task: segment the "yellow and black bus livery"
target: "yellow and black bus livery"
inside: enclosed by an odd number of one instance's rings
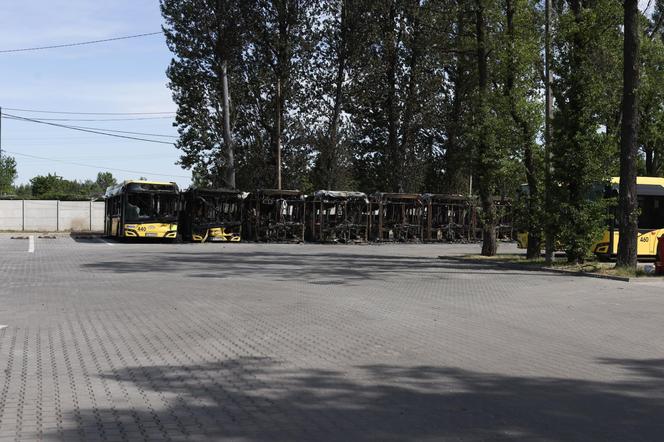
[[[120,238],[158,238],[175,239],[177,235],[177,226],[179,203],[179,191],[177,185],[172,182],[159,182],[136,180],[134,181],[127,181],[108,188],[105,195],[105,218],[104,231],[105,235]]]
[[[637,177],[637,195],[639,208],[637,250],[639,258],[654,258],[657,253],[657,239],[664,234],[664,178],[648,177]],[[616,212],[617,208],[614,208],[612,221],[608,229],[603,232],[602,239],[593,246],[593,253],[601,259],[610,259],[617,255],[619,235]],[[607,197],[618,197],[619,178],[612,178]]]

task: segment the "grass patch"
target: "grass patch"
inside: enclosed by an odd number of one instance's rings
[[[473,254],[471,255],[467,255],[463,257],[464,259],[473,260],[481,262],[490,262],[511,263],[523,265],[530,265],[538,267],[543,267],[546,263],[543,257],[532,259],[527,259],[525,255],[521,254],[500,254],[489,257],[477,254]],[[566,261],[558,259],[554,259],[552,267],[556,267],[567,265]]]
[[[527,259],[525,254],[500,254],[489,257],[476,254],[463,256],[464,259],[480,262],[488,262],[515,264],[537,268],[553,268],[574,273],[591,273],[600,275],[624,277],[631,278],[652,276],[654,275],[646,273],[640,266],[636,271],[624,268],[616,268],[614,262],[601,262],[591,258],[582,264],[569,264],[564,256],[555,258],[551,266],[546,266],[545,259],[541,257],[533,259]]]

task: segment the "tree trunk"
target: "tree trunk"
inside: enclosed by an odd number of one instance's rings
[[[281,83],[281,79],[279,76],[276,81],[275,102],[275,124],[274,128],[275,156],[275,168],[276,188],[280,190],[282,189],[282,145],[281,141],[282,133],[282,106]]]
[[[389,186],[394,192],[403,192],[401,155],[399,151],[398,136],[397,88],[396,81],[398,65],[398,40],[397,33],[394,28],[397,14],[396,9],[396,1],[393,0],[390,5],[389,22],[386,23],[387,29],[387,36],[386,40],[387,48],[387,58],[386,62],[387,70],[386,74],[387,80],[387,98],[386,102],[388,121],[388,131],[387,150],[389,154],[388,168]]]
[[[328,143],[326,157],[321,171],[324,175],[324,183],[328,189],[336,189],[339,178],[337,173],[339,161],[338,154],[338,132],[343,100],[343,86],[346,68],[348,53],[347,47],[350,36],[347,30],[347,11],[346,0],[343,0],[341,5],[340,32],[337,53],[337,73],[336,71],[334,102],[328,135]]]
[[[462,107],[466,84],[464,76],[464,57],[463,53],[458,53],[456,57],[453,75],[453,98],[447,133],[447,143],[444,160],[445,174],[445,188],[448,193],[465,193],[468,189],[468,184],[465,175],[467,171],[466,157],[462,151],[459,141],[461,129]],[[457,1],[457,25],[455,41],[455,47],[461,48],[463,37],[466,31],[466,21],[464,11],[463,0]]]
[[[637,94],[639,82],[639,30],[638,23],[639,17],[638,0],[624,0],[624,59],[623,82],[623,115],[621,131],[620,172],[619,199],[619,237],[617,261],[616,266],[636,269],[637,262],[638,210],[638,202],[636,192],[636,183],[638,146],[637,142],[639,125],[638,102]]]
[[[545,144],[544,175],[544,213],[550,213],[553,209],[552,199],[551,160],[552,131],[553,109],[551,59],[551,33],[552,11],[552,0],[545,0],[545,46],[544,50],[545,56],[545,127],[544,140]],[[544,222],[545,238],[545,261],[547,265],[552,265],[555,248],[554,227],[553,223],[547,217]]]
[[[484,0],[476,0],[476,30],[479,100],[479,112],[481,128],[480,139],[478,145],[478,168],[477,172],[479,193],[483,214],[483,231],[482,256],[494,256],[497,252],[496,223],[496,211],[491,192],[492,185],[491,180],[493,172],[490,158],[490,148],[486,140],[486,123],[485,119],[487,103],[488,79],[488,71],[485,35]]]
[[[655,176],[654,171],[654,167],[653,156],[654,152],[652,148],[646,145],[647,146],[644,146],[645,157],[645,161],[646,175],[649,176]]]
[[[400,182],[401,191],[412,191],[414,155],[415,157],[415,142],[416,128],[413,122],[416,112],[418,104],[417,84],[418,82],[419,64],[421,52],[421,38],[422,32],[419,15],[420,11],[415,9],[413,21],[413,32],[411,54],[408,67],[409,73],[408,87],[402,122],[402,137],[399,150],[402,156],[402,162]]]
[[[235,189],[236,185],[235,180],[235,172],[234,149],[230,125],[230,100],[228,83],[227,62],[225,59],[222,63],[222,93],[223,107],[222,111],[223,115],[224,162],[224,186],[229,189]]]
[[[283,90],[287,87],[290,67],[289,62],[290,45],[293,43],[290,40],[290,22],[293,5],[286,1],[276,2],[278,30],[277,45],[275,53],[276,63],[273,67],[275,78],[275,94],[274,101],[275,107],[274,140],[275,172],[275,180],[276,188],[282,190],[282,143],[284,107],[285,107]]]

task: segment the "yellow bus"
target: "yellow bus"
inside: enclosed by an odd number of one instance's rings
[[[664,178],[646,177],[637,177],[637,196],[639,205],[637,252],[639,258],[655,258],[657,253],[657,239],[664,234]],[[592,252],[601,259],[609,259],[616,256],[619,239],[619,235],[616,216],[614,215],[613,220],[608,229],[604,231],[602,238],[593,247]],[[618,197],[619,178],[615,177],[611,179],[610,193],[612,197]]]
[[[104,231],[105,235],[120,238],[160,238],[175,239],[177,235],[177,225],[179,202],[179,191],[177,185],[172,182],[159,182],[136,180],[131,180],[108,188],[105,195],[105,216]]]
[[[638,220],[638,258],[655,258],[657,253],[657,239],[664,234],[664,178],[646,177],[637,177],[637,196],[640,213]],[[614,209],[611,225],[603,232],[602,238],[591,247],[591,251],[601,260],[607,260],[613,258],[617,255],[619,236],[616,214]],[[605,196],[617,198],[620,179],[614,176],[611,180]],[[517,248],[527,249],[528,237],[527,232],[519,232],[517,236]],[[564,245],[558,243],[555,250],[563,250]]]

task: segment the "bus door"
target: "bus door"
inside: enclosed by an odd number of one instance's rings
[[[639,214],[638,225],[639,231],[638,242],[638,255],[647,255],[654,256],[657,252],[657,245],[658,237],[664,233],[664,196],[656,195],[638,195]]]

